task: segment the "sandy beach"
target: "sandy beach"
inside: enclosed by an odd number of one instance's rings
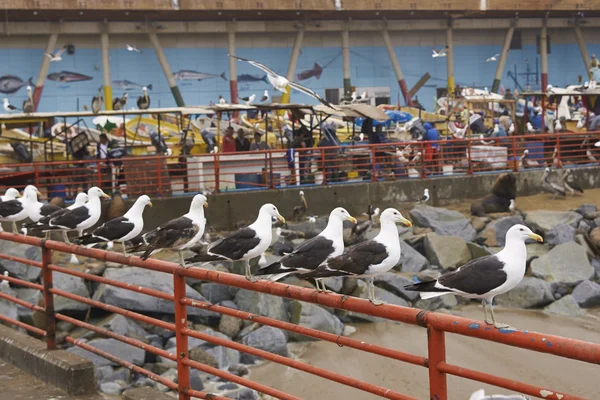
[[[598,366],[453,334],[446,334],[447,362],[457,365],[496,375],[546,387],[551,390],[561,391],[591,399],[600,399],[600,387],[597,381],[600,371]],[[299,357],[302,361],[406,394],[419,399],[429,399],[427,369],[324,342],[312,342],[301,348]],[[361,400],[374,399],[378,397],[305,373],[271,363],[252,368],[251,379],[274,387],[305,399],[336,399]],[[577,318],[549,316],[540,311],[497,308],[497,319],[519,328],[600,343],[600,310],[592,310],[589,316]],[[350,337],[423,356],[427,355],[426,331],[421,327],[395,323],[356,324],[357,332]],[[471,393],[478,389],[484,388],[488,394],[506,394],[510,391],[456,377],[448,376],[448,397],[453,400],[468,400]],[[483,315],[481,307],[473,305],[451,310],[456,315],[481,320]]]

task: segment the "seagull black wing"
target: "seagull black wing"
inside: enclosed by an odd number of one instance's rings
[[[51,225],[51,227],[57,227],[71,229],[76,229],[78,225],[86,220],[90,217],[89,209],[85,206],[81,206],[52,218],[49,222]]]
[[[49,215],[42,217],[38,222],[34,222],[26,224],[25,225],[26,228],[30,229],[39,226],[48,224],[52,219],[64,214],[70,211],[72,211],[66,208],[60,208],[60,209]]]
[[[106,241],[111,241],[118,240],[124,237],[134,229],[135,225],[125,217],[120,217],[109,221],[94,230],[92,234],[86,235],[80,238],[79,243],[84,245]]]
[[[154,230],[147,233],[143,236],[143,240],[147,245],[149,249],[140,257],[145,260],[153,250],[159,249],[176,247],[184,244],[191,240],[198,232],[199,228],[190,218],[184,217],[179,217],[164,224]]]
[[[322,236],[317,236],[303,243],[291,253],[285,256],[278,261],[258,271],[258,275],[274,274],[284,272],[290,272],[298,270],[313,270],[323,263],[332,252],[334,252],[333,241]]]
[[[208,248],[208,253],[215,255],[219,255],[231,260],[239,260],[249,251],[255,247],[260,243],[260,239],[257,235],[257,233],[253,228],[246,227],[235,232],[231,235],[225,238],[212,243]]]
[[[10,200],[8,201],[0,202],[0,217],[8,217],[20,213],[24,208],[23,204],[20,201],[16,200]]]
[[[42,217],[46,217],[52,215],[58,211],[64,210],[63,209],[63,208],[49,204],[44,204],[40,209],[40,213]]]
[[[302,92],[315,98],[324,105],[330,108],[335,109],[334,106],[318,95],[317,93],[310,89],[304,86],[294,82],[290,81],[289,86],[298,91]]]

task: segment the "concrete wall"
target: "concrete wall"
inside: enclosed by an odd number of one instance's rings
[[[481,174],[483,175],[447,177],[429,179],[403,180],[353,184],[343,184],[303,188],[309,205],[310,213],[316,215],[327,215],[334,207],[343,206],[353,215],[359,215],[366,211],[369,204],[382,209],[389,207],[396,207],[402,212],[410,210],[426,188],[430,189],[431,197],[430,205],[441,206],[462,201],[471,202],[488,194],[499,174]],[[297,189],[287,189],[229,193],[225,193],[209,197],[209,207],[206,212],[208,222],[218,230],[231,230],[239,223],[251,223],[264,203],[270,202],[276,205],[285,218],[293,216],[293,208],[300,203]],[[186,214],[191,198],[190,196],[165,199],[152,199],[154,207],[144,211],[146,228],[151,229],[168,220]],[[542,191],[540,183],[543,170],[521,172],[517,173],[517,192],[519,196],[532,195]],[[600,166],[573,169],[573,174],[584,189],[600,187]]]

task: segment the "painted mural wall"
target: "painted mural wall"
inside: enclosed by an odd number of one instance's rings
[[[219,95],[229,101],[229,75],[226,43],[222,37],[211,45],[180,47],[175,38],[164,40],[165,53],[187,105],[205,105],[218,101]],[[63,61],[52,62],[38,111],[66,111],[83,110],[102,84],[101,53],[96,44],[79,45],[76,38],[59,38],[59,45],[73,42],[77,47],[74,55],[63,54]],[[127,92],[131,99],[128,107],[135,107],[135,100],[141,93],[142,86],[148,86],[153,107],[172,107],[175,103],[154,52],[144,39],[138,43],[141,53],[127,51],[122,43],[127,38],[111,38],[110,62],[114,96]],[[395,49],[410,89],[426,71],[432,77],[416,96],[427,109],[433,109],[436,86],[446,86],[446,58],[431,58],[433,48],[440,48],[444,46],[443,32],[438,32],[432,40],[420,40],[417,34],[405,41],[394,38]],[[504,32],[475,38],[473,31],[469,40],[463,32],[455,45],[455,81],[462,86],[491,87],[497,63],[485,63],[486,58],[500,52]],[[20,47],[13,43],[10,48],[0,48],[0,98],[8,97],[11,103],[20,107],[26,95],[25,85],[36,80],[43,54],[44,40],[39,38]],[[298,80],[324,96],[325,89],[342,88],[342,64],[341,49],[333,40],[307,39],[300,55],[296,72]],[[358,87],[390,87],[392,103],[402,98],[386,51],[378,37],[351,41],[351,83]],[[513,90],[518,87],[538,89],[540,81],[539,57],[536,53],[535,36],[535,32],[524,39],[522,50],[511,50],[502,79],[503,87]],[[549,57],[549,82],[557,87],[577,82],[579,76],[587,78],[578,48],[572,38],[561,38],[560,32],[551,33],[553,40]],[[284,76],[287,70],[293,35],[260,48],[263,41],[239,40],[237,51],[238,56],[259,60]],[[271,90],[263,72],[247,64],[238,62],[239,97],[248,96],[255,93],[259,99],[265,89]],[[302,103],[314,103],[312,98],[296,92],[292,96],[292,101]],[[588,45],[589,54],[600,54],[600,44],[591,39]],[[589,33],[587,37],[598,37]]]

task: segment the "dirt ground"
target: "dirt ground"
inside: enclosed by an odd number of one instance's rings
[[[446,334],[447,362],[463,367],[546,387],[550,390],[562,391],[588,399],[600,399],[600,389],[597,382],[600,367],[593,365],[458,335]],[[300,356],[302,361],[368,382],[382,386],[419,399],[429,399],[427,369],[347,348],[341,348],[329,342],[311,342],[305,346]],[[251,379],[306,399],[337,399],[360,400],[375,399],[379,397],[338,384],[330,382],[315,376],[271,363],[267,363],[252,369]],[[574,318],[547,315],[539,311],[496,308],[498,319],[515,327],[593,342],[600,343],[600,312],[596,310],[586,317]],[[427,355],[426,331],[421,327],[403,324],[385,323],[357,325],[358,331],[351,338],[423,356]],[[449,400],[467,400],[474,391],[484,388],[487,394],[510,394],[510,391],[456,377],[448,376],[448,386]],[[480,306],[470,305],[452,311],[457,315],[482,320],[482,310]]]

